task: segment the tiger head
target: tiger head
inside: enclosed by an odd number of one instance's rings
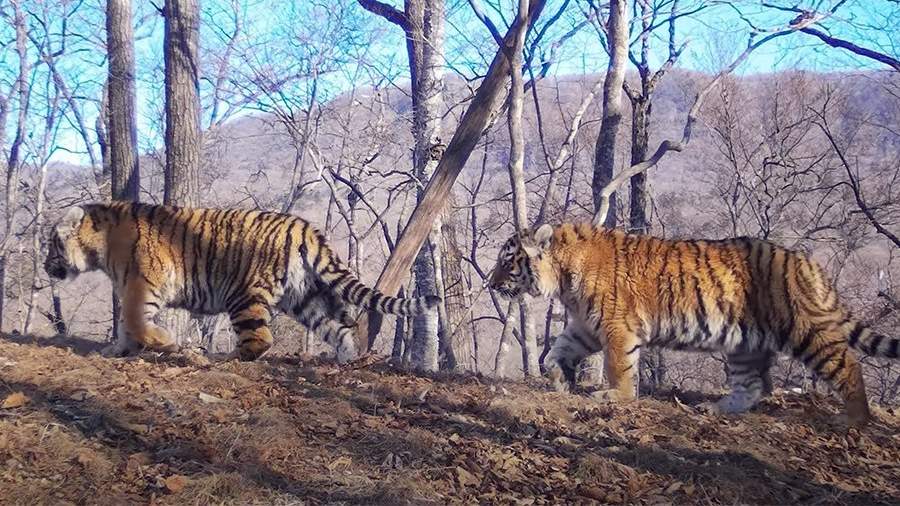
[[[91,216],[81,207],[72,207],[54,228],[49,231],[49,236],[47,240],[47,254],[44,264],[44,269],[50,277],[57,279],[73,278],[82,272],[93,270],[100,268],[100,256],[105,247],[105,238],[101,233]]]
[[[547,257],[546,253],[553,235],[553,229],[549,224],[544,224],[535,231],[524,230],[509,238],[498,253],[498,258],[489,278],[488,286],[502,295],[511,298],[515,298],[527,293],[538,297],[546,291],[542,287],[540,273]]]

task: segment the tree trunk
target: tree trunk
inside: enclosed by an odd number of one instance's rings
[[[25,16],[18,1],[12,1],[14,12],[13,22],[15,27],[16,41],[15,45],[19,64],[18,74],[10,96],[16,98],[18,102],[18,111],[15,135],[9,151],[6,174],[6,193],[5,197],[6,213],[3,239],[0,243],[0,331],[2,326],[5,309],[5,293],[8,256],[11,246],[18,193],[21,158],[21,150],[26,134],[26,122],[30,101],[30,92],[31,88],[27,80],[31,66],[28,60],[29,56],[27,52],[27,30]]]
[[[494,358],[493,371],[494,376],[500,377],[504,377],[505,373],[503,368],[509,349],[510,338],[514,333],[514,329],[516,325],[518,308],[520,306],[514,301],[510,301],[508,305],[501,332],[497,350]]]
[[[649,133],[651,113],[651,96],[652,90],[646,77],[642,77],[642,94],[632,99],[632,135],[631,166],[646,161],[649,155]],[[645,234],[650,232],[650,223],[648,213],[649,198],[645,173],[641,173],[631,177],[630,202],[630,229],[631,233]],[[641,355],[639,363],[639,379],[642,385],[652,392],[662,387],[666,380],[666,365],[665,356],[661,348],[645,348],[640,351]]]
[[[442,73],[444,30],[444,0],[406,0],[405,5],[406,24],[405,29],[411,79],[413,115],[413,135],[415,143],[413,154],[414,171],[422,181],[427,181],[432,175],[440,157],[441,111],[443,104],[443,77]],[[435,315],[423,314],[414,317],[412,326],[413,368],[430,371],[438,369],[437,353],[433,357],[428,350],[437,350],[440,345],[438,341],[437,326],[430,323]],[[437,294],[438,283],[432,253],[440,242],[440,219],[433,224],[428,247],[419,252],[415,262],[416,288],[419,296]],[[420,190],[417,199],[423,196]],[[425,361],[419,363],[416,358]]]
[[[460,122],[454,135],[440,159],[420,201],[409,220],[376,284],[376,288],[388,295],[393,295],[403,283],[422,245],[431,231],[434,223],[445,207],[453,184],[500,103],[509,68],[507,59],[500,48],[495,56],[485,77]],[[361,350],[372,343],[379,332],[382,319],[377,313],[370,313],[360,320],[361,336],[369,335],[367,339],[360,337]],[[504,46],[510,45],[519,30],[526,30],[539,15],[544,5],[544,0],[536,0],[531,3],[526,23],[515,22],[504,38]],[[382,3],[359,0],[368,10],[384,11],[386,5]],[[395,19],[398,13],[394,12],[388,15]]]
[[[199,205],[199,176],[201,145],[199,114],[200,110],[199,93],[199,0],[166,0],[164,10],[165,26],[164,37],[165,89],[165,139],[164,204],[185,207],[195,207]],[[195,340],[197,325],[192,324],[190,316],[186,311],[166,310],[160,317],[179,345],[183,346]]]
[[[134,41],[130,0],[108,0],[106,7],[107,49],[109,57],[108,76],[97,126],[104,175],[108,174],[110,178],[110,195],[112,200],[139,201],[140,176],[137,143],[135,92],[135,66]],[[112,306],[113,318],[113,338],[118,340],[120,307],[119,296],[114,293]],[[101,118],[105,119],[106,125],[102,124]]]
[[[109,164],[112,178],[112,199],[117,200],[138,201],[140,180],[135,105],[135,67],[134,42],[130,0],[107,0],[107,49],[109,57],[109,68],[107,89],[108,101],[105,107],[108,119]]]
[[[651,109],[651,103],[649,95],[645,94],[632,101],[632,131],[631,166],[646,160],[649,152],[649,133]],[[640,173],[630,178],[630,205],[629,228],[632,233],[645,234],[649,232],[650,225],[648,215],[649,196],[647,190],[646,173]]]
[[[471,300],[464,276],[462,261],[462,254],[457,243],[457,229],[455,221],[451,216],[443,222],[441,251],[444,303],[446,314],[446,328],[448,345],[453,352],[456,367],[465,370],[475,370],[472,361],[472,328],[468,323]]]
[[[165,68],[165,114],[166,118],[165,139],[164,204],[190,207],[199,205],[199,174],[201,147],[199,115],[200,108],[199,95],[199,7],[198,0],[166,0],[164,9],[165,23],[164,48]]]
[[[524,85],[522,73],[522,53],[526,31],[518,32],[512,47],[503,47],[510,64],[511,87],[509,96],[508,125],[510,144],[508,171],[512,190],[514,223],[517,231],[525,230],[529,226],[527,214],[527,197],[524,173],[524,136],[522,124],[522,114],[524,102]],[[530,300],[526,298],[519,301],[520,329],[520,344],[522,355],[522,369],[525,376],[535,376],[540,375],[536,340],[530,307]],[[517,22],[524,23],[527,16],[528,0],[520,0]]]
[[[609,63],[604,83],[603,112],[600,129],[595,146],[595,155],[592,182],[592,192],[595,212],[600,208],[601,200],[600,192],[614,177],[616,139],[622,117],[622,93],[629,41],[627,29],[628,23],[628,12],[625,0],[611,0],[609,6],[609,16],[607,30],[607,36],[609,55]],[[610,207],[604,225],[610,228],[616,227],[616,215],[615,194],[610,199]]]

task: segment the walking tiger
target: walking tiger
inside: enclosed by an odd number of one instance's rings
[[[736,413],[748,410],[772,390],[769,370],[777,352],[789,353],[824,380],[843,397],[850,425],[863,427],[870,416],[860,365],[849,346],[871,355],[897,358],[900,341],[873,332],[850,313],[819,266],[805,255],[759,239],[739,238],[717,241],[695,240],[665,240],[594,227],[588,224],[564,224],[554,228],[546,225],[514,235],[504,243],[489,279],[489,287],[510,298],[526,294],[559,298],[570,314],[570,322],[545,359],[549,376],[557,389],[566,390],[574,384],[577,364],[586,356],[604,349],[607,375],[611,388],[602,395],[611,400],[629,400],[635,396],[633,375],[640,348],[647,345],[701,351],[722,351],[727,354],[730,392],[713,406],[717,412]]]
[[[149,322],[163,306],[183,308],[204,314],[228,313],[238,340],[237,354],[241,360],[254,360],[271,347],[273,338],[268,326],[276,308],[294,317],[335,347],[339,363],[355,358],[354,323],[347,311],[347,303],[382,313],[404,315],[431,310],[441,299],[431,296],[415,299],[389,297],[364,285],[341,261],[320,232],[303,219],[282,213],[233,209],[195,209],[122,202],[107,204],[91,204],[71,208],[50,234],[44,268],[52,278],[75,277],[78,273],[100,269],[110,277],[122,306],[119,342],[104,350],[104,354],[119,356],[131,353],[141,346],[159,351],[173,351],[177,348],[168,331]]]

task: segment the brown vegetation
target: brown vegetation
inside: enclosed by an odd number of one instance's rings
[[[900,471],[895,458],[900,450],[900,419],[892,411],[878,410],[876,423],[864,432],[846,432],[838,418],[839,405],[827,398],[780,392],[747,416],[706,416],[693,407],[705,397],[688,392],[670,391],[623,405],[600,404],[581,396],[547,392],[540,384],[497,381],[469,375],[412,376],[381,363],[341,368],[308,356],[277,358],[254,363],[212,363],[191,355],[163,357],[149,353],[132,360],[106,360],[91,352],[96,345],[76,339],[3,338],[0,342],[0,397],[12,401],[0,410],[0,503],[26,504],[151,501],[162,504],[285,504],[299,499],[314,504],[436,504],[459,503],[549,504],[593,502],[641,504],[677,503],[730,504],[740,503],[893,504],[900,500]]]

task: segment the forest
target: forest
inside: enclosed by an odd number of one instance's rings
[[[380,504],[749,503],[895,504],[900,498],[900,362],[860,355],[875,424],[859,433],[842,425],[840,399],[799,361],[782,355],[772,370],[773,395],[749,413],[725,417],[705,413],[697,406],[724,393],[729,375],[725,354],[643,348],[637,372],[639,400],[619,405],[597,402],[588,394],[604,384],[602,352],[587,358],[577,373],[584,392],[554,393],[547,386],[545,359],[571,317],[558,299],[503,297],[486,286],[500,249],[510,235],[546,223],[580,222],[668,239],[758,238],[811,255],[825,271],[852,314],[886,336],[900,337],[900,10],[896,0],[205,0],[0,0],[0,193],[0,503]],[[274,317],[274,348],[253,364],[219,360],[238,343],[228,319],[167,308],[156,317],[186,352],[110,359],[96,353],[118,336],[119,302],[106,275],[95,271],[66,282],[50,278],[43,268],[50,231],[73,206],[114,200],[189,207],[257,209],[297,215],[316,225],[360,280],[391,296],[439,295],[436,313],[402,317],[355,313],[361,360],[338,366],[331,346],[287,315]]]

